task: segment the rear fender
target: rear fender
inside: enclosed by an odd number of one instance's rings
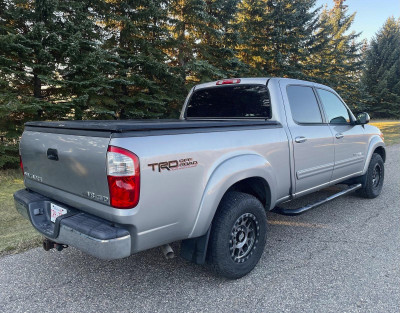
[[[271,165],[265,158],[260,155],[250,153],[233,156],[220,162],[218,166],[215,167],[210,176],[204,192],[202,198],[197,214],[194,226],[189,236],[191,238],[201,236],[205,234],[209,228],[218,206],[223,196],[229,188],[237,182],[247,178],[256,177],[261,177],[267,182],[270,188],[271,198],[271,206],[276,202],[276,177]]]

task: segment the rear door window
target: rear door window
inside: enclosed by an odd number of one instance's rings
[[[189,101],[186,111],[186,118],[271,118],[271,110],[269,93],[266,85],[237,85],[235,86],[223,86],[200,89],[193,93]]]
[[[302,124],[302,123],[307,124],[322,123],[322,117],[317,100],[312,87],[304,86],[287,86],[287,93],[293,119],[296,122]]]

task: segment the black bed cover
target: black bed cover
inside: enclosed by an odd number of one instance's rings
[[[275,126],[280,125],[278,122],[261,119],[226,120],[190,120],[168,119],[155,119],[151,120],[96,120],[74,121],[45,121],[29,122],[25,123],[26,128],[33,130],[36,128],[43,130],[59,129],[60,130],[78,130],[104,132],[119,133],[141,131],[145,131],[168,130],[214,128],[226,127],[261,126]]]

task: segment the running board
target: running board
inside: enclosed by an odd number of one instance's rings
[[[287,209],[279,207],[276,207],[270,211],[272,212],[283,215],[294,216],[299,215],[307,211],[317,207],[336,198],[352,192],[362,187],[362,184],[353,184],[355,185],[351,185],[347,188],[337,193],[330,196],[325,199],[312,204],[307,205],[303,207],[296,209]]]

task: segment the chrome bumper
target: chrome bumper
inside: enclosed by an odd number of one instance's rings
[[[108,221],[56,202],[49,199],[37,193],[25,190],[18,190],[14,195],[15,206],[18,212],[24,217],[28,219],[37,231],[47,238],[57,243],[70,245],[82,251],[101,259],[117,259],[127,257],[131,254],[131,236],[129,231],[120,226],[115,225]],[[57,218],[55,223],[50,222],[50,206],[51,202],[57,204],[67,209],[68,213]]]

